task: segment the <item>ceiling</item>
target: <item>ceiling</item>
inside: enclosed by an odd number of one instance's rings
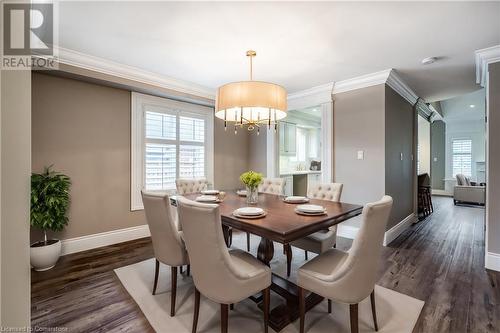
[[[486,107],[485,106],[485,102],[486,98],[484,88],[471,93],[463,95],[450,99],[442,101],[440,103],[443,113],[443,117],[446,122],[457,121],[484,120]],[[471,107],[472,104],[475,107]]]
[[[458,2],[383,2],[252,2],[72,2],[59,2],[59,45],[66,48],[213,88],[230,81],[247,80],[249,71],[245,51],[252,48],[258,52],[254,64],[254,79],[274,82],[285,86],[289,93],[394,67],[416,93],[428,102],[446,99],[478,89],[475,83],[474,50],[500,44],[500,3]],[[431,56],[440,57],[439,61],[430,65],[421,65],[421,59]]]

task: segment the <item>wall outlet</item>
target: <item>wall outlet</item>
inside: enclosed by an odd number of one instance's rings
[[[364,152],[363,150],[359,150],[358,152],[357,150],[357,159],[360,160],[364,160]]]

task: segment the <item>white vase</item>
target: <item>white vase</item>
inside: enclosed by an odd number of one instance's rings
[[[39,242],[33,243],[30,247],[30,254],[31,266],[37,271],[43,271],[48,270],[54,267],[58,260],[61,254],[62,248],[60,240],[52,239],[54,240],[48,240],[47,245],[44,245],[44,242]]]

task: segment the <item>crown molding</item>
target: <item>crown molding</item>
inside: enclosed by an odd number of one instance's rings
[[[315,96],[319,95],[324,97],[326,100],[331,99],[332,90],[333,88],[334,82],[331,82],[324,84],[310,88],[300,91],[288,94],[287,100],[292,100],[311,96]]]
[[[386,84],[389,86],[412,105],[415,105],[419,98],[417,94],[405,83],[399,75],[395,69],[391,69]]]
[[[109,60],[68,49],[67,48],[57,47],[58,61],[60,63],[77,67],[134,81],[162,88],[173,90],[178,92],[215,100],[215,90],[204,86],[187,81],[177,79],[147,71],[136,67],[126,65]]]
[[[476,83],[480,84],[484,88],[486,84],[486,80],[488,69],[488,65],[491,63],[500,62],[500,45],[496,45],[491,47],[475,51],[476,76]]]
[[[385,70],[364,75],[345,80],[335,82],[333,88],[333,94],[336,94],[368,87],[386,83],[392,69],[387,69],[389,70]]]

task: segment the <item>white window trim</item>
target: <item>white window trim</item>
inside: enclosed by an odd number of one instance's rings
[[[143,169],[144,165],[145,144],[144,127],[144,111],[143,106],[146,104],[166,108],[179,110],[191,113],[204,116],[206,120],[207,128],[205,134],[206,146],[206,168],[207,180],[212,184],[214,177],[214,116],[213,109],[208,107],[168,99],[139,93],[132,92],[131,97],[131,211],[142,210],[143,206],[141,195],[141,191],[144,185],[144,173]]]
[[[450,142],[450,150],[451,154],[450,158],[451,164],[450,162],[451,173],[451,177],[455,178],[457,176],[452,173],[454,173],[453,156],[455,155],[453,151],[453,143],[454,141],[463,140],[467,140],[471,141],[471,154],[470,152],[471,160],[471,173],[472,174],[467,177],[473,178],[473,169],[474,157],[473,152],[474,154],[473,147],[474,142],[471,136],[452,136]]]

